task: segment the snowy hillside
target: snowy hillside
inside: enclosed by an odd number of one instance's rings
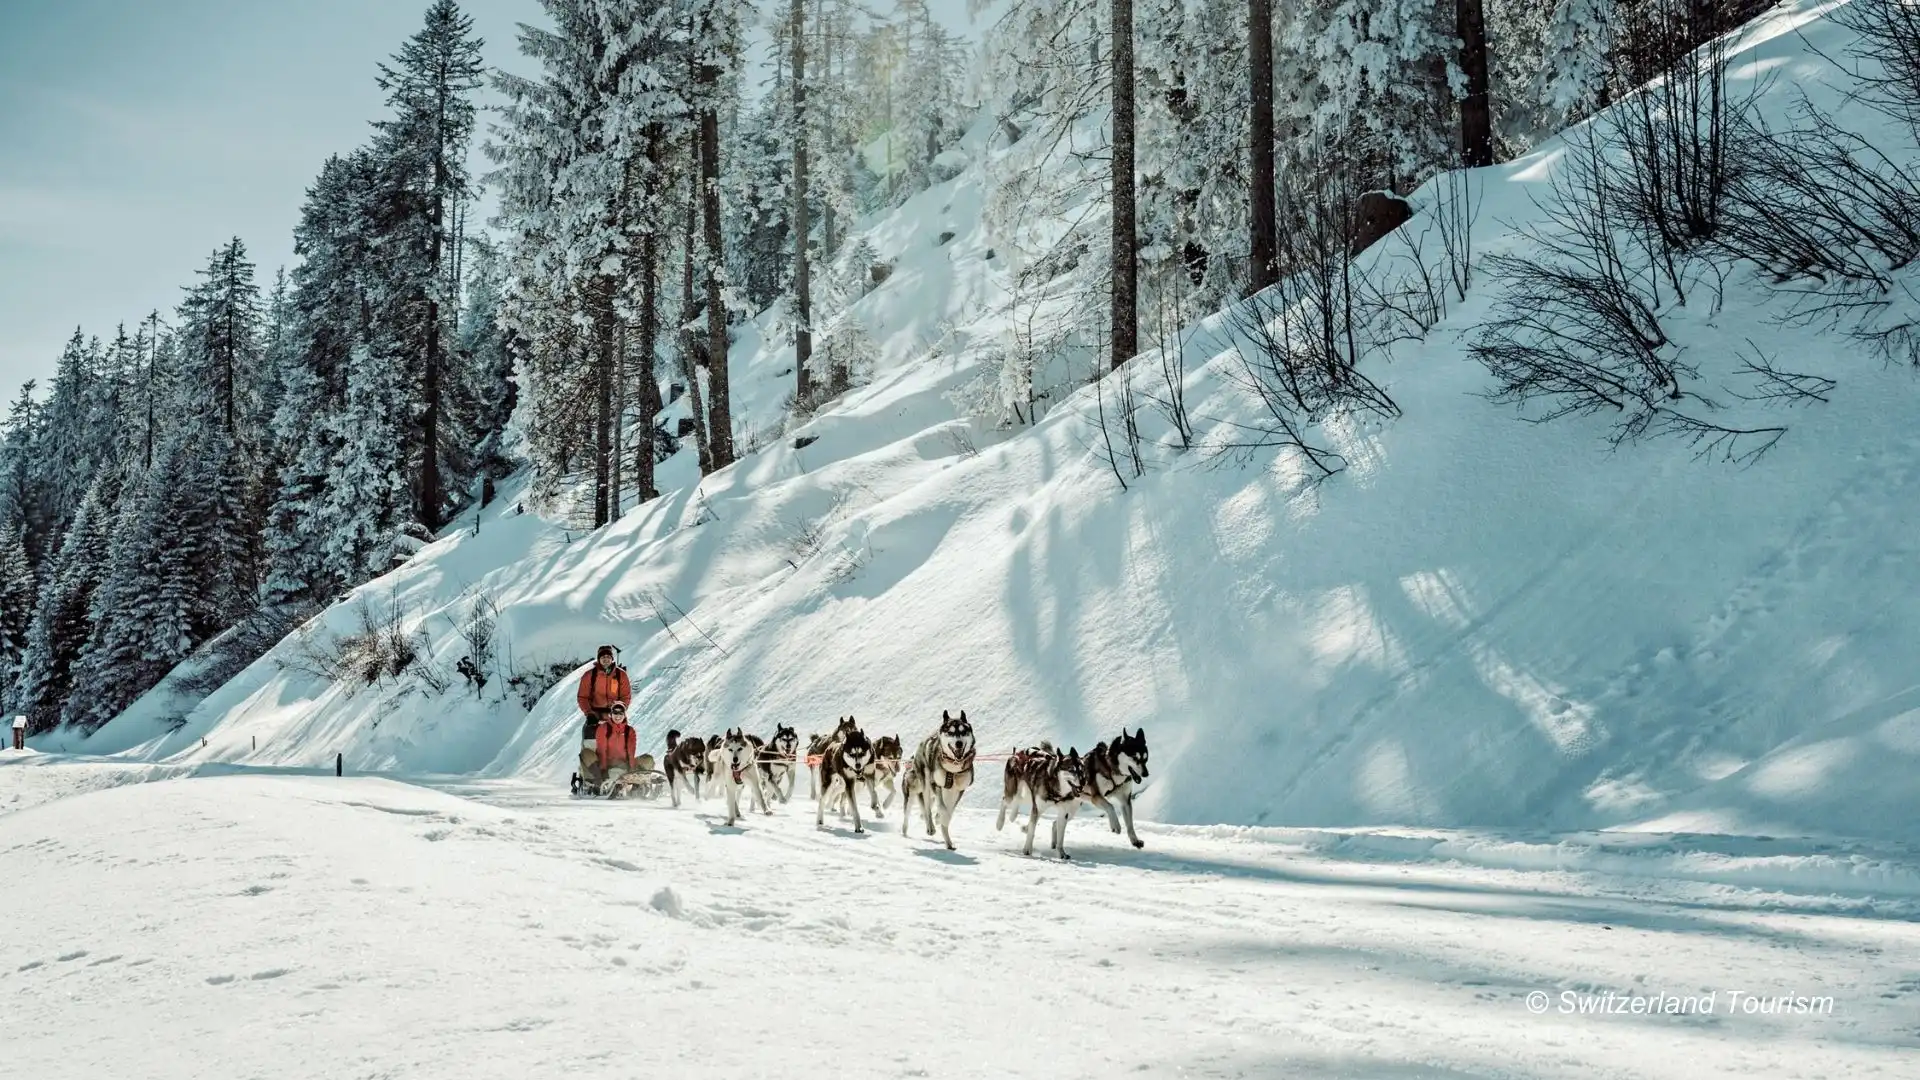
[[[572,684],[597,642],[617,642],[632,673],[642,743],[657,750],[667,729],[825,730],[839,714],[917,740],[945,709],[967,709],[989,751],[1047,738],[1079,746],[1143,725],[1155,750],[1145,816],[1170,823],[1478,826],[1919,839],[1911,809],[1920,790],[1920,623],[1911,618],[1920,440],[1902,406],[1914,376],[1853,354],[1838,338],[1774,328],[1762,288],[1731,280],[1722,305],[1673,311],[1670,324],[1701,363],[1720,363],[1749,337],[1838,382],[1829,403],[1793,413],[1789,435],[1750,469],[1697,460],[1671,441],[1605,450],[1603,417],[1531,425],[1480,399],[1488,377],[1461,349],[1491,301],[1482,288],[1375,376],[1406,415],[1330,433],[1351,467],[1312,487],[1268,452],[1222,456],[1207,450],[1256,408],[1232,383],[1232,327],[1217,317],[1189,334],[1186,394],[1203,445],[1181,452],[1158,415],[1144,414],[1149,471],[1124,491],[1097,453],[1091,389],[1013,433],[957,416],[952,393],[981,376],[1018,329],[1008,301],[1011,241],[986,225],[987,159],[1010,153],[981,125],[968,140],[966,171],[870,225],[864,237],[892,274],[852,309],[879,351],[872,382],[700,486],[685,452],[664,468],[665,497],[590,535],[517,507],[517,491],[357,593],[381,612],[396,602],[446,674],[469,648],[456,630],[477,594],[499,605],[502,668],[483,693],[406,678],[355,689],[301,672],[297,636],[199,705],[169,734],[171,701],[160,691],[82,744],[51,735],[35,744],[157,762],[319,767],[342,754],[349,769],[565,782],[578,743]],[[1843,34],[1807,3],[1781,9],[1745,30],[1732,76],[1784,114],[1797,86],[1832,106]],[[1521,226],[1544,219],[1565,148],[1555,143],[1478,175],[1477,251],[1519,250]],[[792,358],[764,320],[740,334],[733,361],[741,430],[776,431]],[[359,625],[352,599],[307,629],[309,644]],[[530,711],[506,685],[510,663],[540,673]]]

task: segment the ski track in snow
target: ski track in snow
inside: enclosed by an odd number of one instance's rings
[[[897,805],[859,837],[844,820],[816,830],[806,795],[728,828],[722,802],[580,801],[531,784],[257,775],[134,784],[46,803],[0,820],[0,993],[8,1001],[7,1074],[40,1078],[124,1076],[864,1076],[1515,1077],[1902,1077],[1920,1050],[1920,928],[1912,901],[1701,884],[1660,876],[1664,844],[1632,856],[1643,872],[1480,866],[1419,851],[1414,837],[1144,826],[1144,852],[1109,832],[1103,816],[1076,818],[1067,835],[1072,861],[1019,855],[1020,831],[994,832],[991,792],[972,791],[955,826],[956,853],[900,829]],[[1714,1016],[1531,1015],[1524,1001],[1535,990],[1559,994],[1722,994]],[[1732,1015],[1729,990],[1834,997],[1831,1015]],[[1419,841],[1468,851],[1491,840],[1439,831]]]

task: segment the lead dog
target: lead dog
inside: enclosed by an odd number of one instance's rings
[[[914,801],[918,799],[929,838],[935,833],[933,806],[938,802],[940,833],[949,852],[955,849],[950,837],[950,824],[957,805],[974,778],[975,736],[964,710],[956,718],[943,711],[940,728],[921,742],[914,756],[904,769],[901,784],[903,794],[902,835],[906,835]]]
[[[856,727],[848,731],[835,742],[825,748],[820,765],[821,793],[816,805],[816,825],[823,828],[825,807],[838,796],[843,796],[852,811],[855,834],[864,833],[858,809],[857,786],[864,781],[870,784],[874,762],[873,747],[866,735]]]
[[[677,808],[680,804],[679,792],[681,783],[685,784],[695,800],[701,800],[702,782],[707,773],[709,746],[698,736],[683,738],[678,730],[670,730],[666,737],[667,751],[663,765],[673,806]]]
[[[755,749],[762,783],[785,803],[790,801],[796,780],[798,741],[797,732],[793,727],[777,724],[775,734],[766,741],[755,735],[745,736]]]
[[[1086,799],[1104,810],[1114,833],[1121,833],[1121,818],[1125,823],[1125,833],[1135,848],[1145,847],[1134,827],[1133,804],[1136,788],[1148,778],[1148,748],[1143,727],[1131,735],[1123,729],[1120,736],[1111,741],[1097,744],[1083,760],[1086,773]]]
[[[884,809],[890,806],[897,792],[897,780],[902,761],[902,745],[898,736],[888,735],[873,740],[874,766],[870,775],[865,781],[869,796],[869,804],[875,818],[881,817]],[[837,810],[844,816],[840,795],[836,794],[828,803],[828,809]],[[888,788],[888,795],[884,804],[878,798],[878,788],[882,786]]]
[[[1070,858],[1064,850],[1064,837],[1067,825],[1080,801],[1084,798],[1085,768],[1076,748],[1062,755],[1047,742],[1042,742],[1038,747],[1017,751],[1005,765],[1003,800],[995,829],[1003,828],[1011,810],[1015,818],[1023,802],[1029,814],[1023,853],[1031,857],[1034,833],[1041,816],[1054,815],[1051,848],[1063,859]]]
[[[708,754],[709,770],[716,782],[721,785],[727,801],[729,826],[736,824],[740,814],[741,792],[743,788],[751,792],[755,804],[767,815],[773,814],[762,786],[758,757],[758,750],[740,728],[731,728],[719,739]]]

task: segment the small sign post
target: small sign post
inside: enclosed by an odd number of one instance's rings
[[[14,717],[11,724],[13,748],[17,750],[25,750],[24,742],[27,728],[27,717],[23,715]]]

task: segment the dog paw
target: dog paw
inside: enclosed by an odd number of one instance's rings
[[[1136,839],[1132,841],[1133,848],[1140,849],[1144,848],[1144,843],[1142,840]]]

